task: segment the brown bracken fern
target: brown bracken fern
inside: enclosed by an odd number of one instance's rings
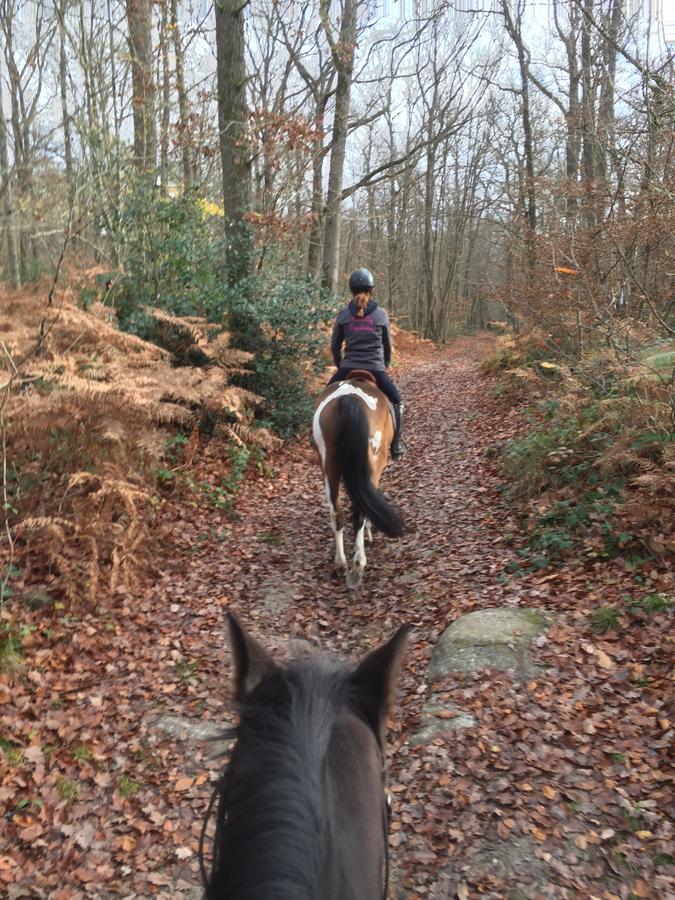
[[[87,312],[79,307],[72,293],[66,289],[57,320],[52,324],[37,354],[30,354],[45,308],[44,292],[39,287],[17,291],[2,290],[0,320],[0,335],[12,359],[25,359],[7,408],[8,434],[7,453],[12,479],[13,526],[17,540],[17,562],[39,584],[71,601],[92,600],[101,589],[133,589],[138,573],[149,564],[152,547],[149,528],[159,504],[154,484],[164,451],[167,427],[195,428],[205,415],[223,417],[236,441],[264,443],[274,439],[247,427],[248,412],[260,399],[253,393],[230,383],[231,375],[244,371],[251,355],[228,347],[228,335],[199,319],[181,320],[153,310],[157,323],[179,337],[184,347],[197,346],[206,361],[200,368],[172,365],[173,353],[117,329],[113,312],[102,304],[94,304]]]

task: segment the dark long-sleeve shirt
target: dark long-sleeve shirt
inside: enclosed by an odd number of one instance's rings
[[[363,318],[357,315],[359,307],[352,301],[338,313],[334,325],[331,343],[332,356],[336,366],[345,366],[375,371],[385,369],[390,365],[392,345],[390,322],[386,311],[380,307],[373,299],[368,302]],[[343,342],[346,346],[342,355]]]

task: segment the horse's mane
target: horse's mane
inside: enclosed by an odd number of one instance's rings
[[[323,784],[328,747],[338,714],[348,700],[349,667],[319,658],[300,661],[274,671],[240,704],[240,723],[236,730],[237,741],[219,812],[220,826],[214,853],[214,871],[207,897],[234,900],[315,900],[323,894],[328,844],[328,821]]]

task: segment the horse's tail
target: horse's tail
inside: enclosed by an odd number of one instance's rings
[[[362,401],[356,397],[348,395],[337,399],[337,423],[336,448],[342,477],[355,511],[365,516],[376,529],[391,537],[399,537],[404,533],[405,527],[402,517],[382,493],[375,486],[372,480],[369,461],[369,423]]]

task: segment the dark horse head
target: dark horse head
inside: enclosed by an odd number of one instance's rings
[[[205,896],[211,900],[374,900],[383,896],[387,836],[384,779],[384,729],[407,639],[407,626],[402,627],[389,642],[370,653],[356,666],[310,657],[282,666],[275,663],[259,643],[246,634],[234,616],[228,615],[240,717],[234,750],[221,783],[212,866]]]

